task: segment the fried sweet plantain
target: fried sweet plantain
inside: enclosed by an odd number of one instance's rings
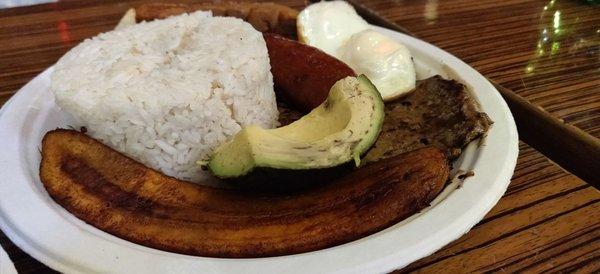
[[[240,18],[246,21],[259,31],[275,33],[291,38],[296,38],[296,19],[299,12],[296,10],[287,6],[274,3],[218,2],[220,3],[196,3],[192,4],[174,3],[155,3],[143,4],[135,8],[135,21],[138,22],[164,18],[175,15],[201,10],[207,11],[210,10],[216,16],[227,16]]]
[[[77,217],[92,225],[117,236],[139,244],[168,251],[194,255],[220,257],[257,257],[290,254],[315,250],[351,241],[386,228],[426,207],[442,189],[449,175],[449,164],[443,152],[434,148],[421,149],[356,169],[323,186],[284,195],[270,195],[258,193],[247,193],[242,190],[213,188],[176,180],[144,166],[78,131],[58,129],[45,134],[42,144],[41,180],[52,198]]]
[[[473,140],[485,135],[493,123],[486,113],[481,112],[477,103],[464,85],[454,80],[447,80],[438,75],[418,81],[417,87],[407,95],[391,102],[387,102],[385,106],[385,119],[381,133],[376,143],[364,158],[366,162],[376,161],[427,146],[434,146],[446,152],[450,159],[454,159],[460,156],[462,149]]]

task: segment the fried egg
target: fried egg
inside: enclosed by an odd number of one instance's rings
[[[342,43],[348,40],[353,34],[369,28],[368,23],[356,13],[353,7],[344,1],[330,1],[326,2],[319,2],[308,6],[300,13],[297,19],[297,28],[299,41],[306,44],[316,47],[333,56],[336,56],[336,52]]]
[[[349,40],[340,47],[337,52],[337,57],[348,65],[358,73],[366,75],[375,85],[384,99],[390,100],[408,92],[415,88],[416,78],[414,66],[409,50],[402,44],[395,41],[389,37],[369,29],[357,33],[351,36]]]
[[[416,82],[416,75],[411,53],[405,45],[391,38],[371,29],[369,24],[357,14],[353,7],[344,1],[329,1],[312,4],[299,13],[297,21],[298,34],[300,42],[316,47],[346,63],[358,74],[365,74],[374,84],[381,94],[384,100],[388,101],[398,97],[414,89]]]

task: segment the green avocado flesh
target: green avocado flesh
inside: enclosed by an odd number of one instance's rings
[[[337,82],[331,89],[325,102],[295,122],[286,126],[274,129],[265,129],[255,126],[246,127],[236,134],[233,139],[217,148],[209,159],[208,166],[214,175],[223,178],[230,178],[243,176],[251,171],[256,167],[262,167],[278,169],[312,169],[333,167],[347,162],[353,159],[358,167],[360,163],[360,156],[368,150],[375,142],[381,130],[384,117],[384,105],[380,94],[375,87],[366,76],[361,75],[357,77],[348,77]]]

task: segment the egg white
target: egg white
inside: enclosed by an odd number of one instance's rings
[[[313,4],[304,9],[299,15],[297,19],[297,26],[300,42],[316,47],[335,57],[336,52],[340,45],[350,38],[353,34],[369,28],[368,23],[358,15],[352,6],[343,1],[330,1],[326,2],[321,2]]]
[[[402,95],[414,89],[416,82],[416,75],[410,51],[402,44],[388,37],[373,30],[369,29],[354,34],[345,44],[338,48],[337,55],[339,59],[343,61],[358,73],[364,74],[372,81],[379,91],[384,99],[392,99]]]
[[[317,2],[304,9],[299,15],[297,21],[298,34],[300,42],[316,47],[346,63],[358,74],[365,74],[374,84],[381,94],[384,100],[388,101],[398,97],[414,89],[416,82],[416,75],[411,53],[403,44],[392,39],[371,29],[368,23],[358,15],[352,6],[343,1]]]

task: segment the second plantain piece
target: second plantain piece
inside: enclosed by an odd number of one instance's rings
[[[218,189],[177,180],[142,165],[80,132],[60,129],[47,133],[42,142],[41,180],[52,199],[85,222],[111,234],[142,245],[168,251],[201,256],[239,258],[273,256],[312,251],[352,241],[386,228],[427,207],[442,189],[449,176],[449,163],[443,152],[434,148],[420,149],[356,169],[318,187],[286,195],[253,194],[234,189]]]

